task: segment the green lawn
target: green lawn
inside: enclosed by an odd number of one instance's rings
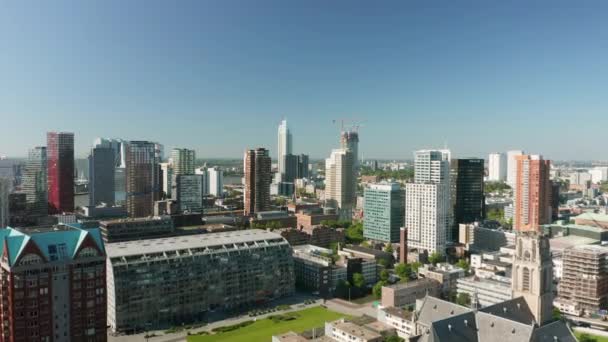
[[[594,339],[598,342],[608,342],[608,337],[599,336],[595,335],[587,334],[588,335]],[[582,333],[580,332],[574,331],[574,333],[577,339],[579,339],[580,335],[582,335]]]
[[[346,316],[320,307],[314,307],[309,309],[293,312],[297,315],[297,319],[289,321],[285,321],[276,323],[268,319],[261,319],[250,325],[230,332],[201,336],[188,336],[188,342],[219,342],[223,341],[246,342],[266,342],[270,341],[272,336],[290,331],[301,332],[317,327],[323,327],[325,321],[332,321]]]

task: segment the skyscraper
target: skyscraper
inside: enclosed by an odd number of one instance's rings
[[[47,171],[47,151],[46,147],[40,146],[34,148],[29,151],[24,173],[22,187],[23,192],[26,194],[26,209],[28,216],[37,217],[46,216],[48,213],[48,202]]]
[[[356,178],[354,166],[354,156],[351,149],[333,149],[330,157],[326,159],[325,177],[325,195],[326,205],[336,209],[341,219],[352,220],[352,213],[356,199]]]
[[[514,229],[520,231],[541,231],[541,225],[551,223],[551,199],[550,160],[543,160],[542,156],[538,155],[522,155],[516,157],[516,171],[514,207]]]
[[[293,183],[298,176],[299,164],[299,159],[297,155],[289,154],[283,155],[283,168],[284,172],[282,174],[281,179],[282,177],[282,182]]]
[[[171,155],[173,163],[173,167],[174,175],[179,175],[184,174],[191,175],[195,174],[195,151],[183,148],[176,148],[172,150]]]
[[[104,203],[110,206],[114,205],[115,199],[115,151],[110,147],[100,147],[93,147],[89,156],[89,195],[90,205],[95,206]]]
[[[172,196],[173,168],[170,163],[160,163],[161,191],[164,195],[160,197],[171,198]]]
[[[203,175],[186,174],[175,175],[172,193],[173,193],[173,197],[177,202],[179,206],[181,212],[191,212],[202,213],[203,209],[203,183],[204,179]]]
[[[7,227],[9,224],[9,193],[11,189],[11,183],[9,179],[4,177],[0,177],[0,229]]]
[[[3,325],[0,331],[0,341],[89,341],[102,342],[107,341],[106,325],[107,320],[106,281],[106,257],[104,245],[99,229],[83,229],[68,227],[62,229],[31,233],[10,228],[0,230],[0,238],[4,243],[0,245],[0,253],[6,256],[0,267],[0,275],[3,285],[0,295],[3,305],[0,316]]]
[[[208,190],[209,194],[218,197],[222,196],[223,192],[223,170],[216,166],[217,167],[212,167],[208,169],[208,184],[209,182]]]
[[[458,237],[458,228],[460,223],[470,223],[481,220],[485,214],[483,213],[484,207],[484,160],[476,158],[464,158],[460,159],[452,159],[450,166],[451,170],[451,178],[450,182],[451,186],[451,203],[453,208],[452,217],[452,229],[448,236],[451,241],[457,241]]]
[[[300,179],[305,178],[309,178],[309,156],[304,154],[300,154],[298,157],[298,169],[297,176],[296,178]]]
[[[513,150],[507,152],[507,183],[513,190],[516,184],[517,170],[517,164],[516,157],[525,153],[521,150]]]
[[[353,155],[353,166],[356,170],[359,165],[359,158],[358,147],[359,139],[358,132],[353,130],[345,131],[341,132],[340,142],[342,149],[347,149],[351,151]]]
[[[130,217],[143,217],[153,215],[154,202],[160,198],[159,174],[160,170],[156,154],[155,143],[146,141],[132,141],[127,145],[126,152],[126,193],[127,211]]]
[[[283,119],[281,122],[278,129],[278,153],[277,157],[278,161],[278,172],[281,174],[285,174],[285,168],[284,159],[285,155],[292,154],[292,135],[287,125],[287,120]]]
[[[74,134],[65,132],[47,132],[47,161],[48,193],[49,213],[74,212]]]
[[[364,192],[364,225],[363,236],[368,239],[381,242],[396,243],[400,241],[400,230],[404,223],[404,199],[403,192],[398,183],[380,183],[369,185]]]
[[[96,138],[93,144],[93,148],[102,147],[106,148],[110,148],[114,151],[115,165],[116,168],[125,168],[126,162],[125,155],[126,157],[126,146],[128,142],[118,139]]]
[[[263,148],[258,148],[254,150],[249,150],[245,152],[244,159],[245,184],[244,185],[244,215],[252,215],[258,212],[268,210],[270,206],[270,186],[272,178],[271,171],[271,159],[268,150]]]
[[[415,181],[406,185],[406,195],[405,226],[408,230],[408,248],[413,248],[430,253],[436,252],[440,254],[445,254],[446,241],[451,222],[450,215],[452,209],[450,205],[450,150],[421,150],[415,152]]]
[[[488,181],[505,181],[507,173],[507,159],[504,153],[490,153],[488,159]]]

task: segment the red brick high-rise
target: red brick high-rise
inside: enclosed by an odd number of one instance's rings
[[[268,210],[270,205],[270,186],[272,178],[271,171],[271,159],[268,150],[263,148],[256,148],[258,149],[246,151],[244,157],[244,174],[245,178],[244,197],[244,215],[252,215],[260,211]]]
[[[49,213],[53,214],[58,213],[74,211],[74,134],[63,132],[47,132],[47,179],[48,191]]]
[[[514,218],[513,229],[520,231],[532,231],[541,232],[541,225],[551,223],[551,193],[552,185],[550,179],[550,168],[551,162],[548,160],[543,160],[542,156],[536,155],[522,155],[516,157],[517,168],[515,190]]]
[[[0,341],[7,342],[28,341],[74,341],[103,342],[107,341],[107,315],[105,249],[99,229],[82,229],[75,227],[62,226],[59,230],[38,231],[32,232],[10,228],[0,230],[0,252],[1,256],[0,277],[2,284],[0,288],[0,296],[2,303],[0,311]]]

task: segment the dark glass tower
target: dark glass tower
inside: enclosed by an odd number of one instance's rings
[[[450,166],[451,188],[452,220],[453,220],[452,231],[448,233],[448,239],[456,242],[458,234],[458,225],[461,223],[471,223],[483,219],[484,215],[484,160],[476,158],[464,158],[462,159],[452,159]]]
[[[96,147],[91,150],[89,158],[89,181],[90,203],[91,206],[96,206],[103,202],[110,206],[114,205],[115,199],[115,194],[114,190],[115,186],[115,151],[110,147]]]

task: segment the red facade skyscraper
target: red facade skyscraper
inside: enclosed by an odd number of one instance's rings
[[[49,212],[52,214],[66,212],[73,212],[74,208],[74,134],[63,132],[47,132],[47,173]]]
[[[514,229],[520,231],[532,231],[541,232],[543,224],[551,223],[551,191],[550,170],[551,162],[538,155],[522,155],[516,157],[517,169],[515,189],[514,220]]]

